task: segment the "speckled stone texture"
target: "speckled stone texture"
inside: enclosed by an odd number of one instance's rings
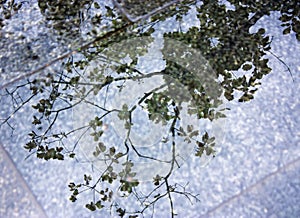
[[[47,217],[43,209],[39,204],[26,183],[20,172],[16,169],[15,165],[1,144],[0,145],[0,199],[0,218],[12,218],[16,217],[23,218],[42,218]]]
[[[298,217],[300,213],[300,209],[299,205],[300,199],[300,182],[299,178],[300,172],[300,157],[294,161],[288,164],[263,178],[256,183],[248,187],[210,210],[204,215],[201,217],[270,217],[274,218],[279,217]]]
[[[179,218],[210,217],[214,218],[249,217],[294,218],[300,217],[300,117],[300,61],[299,56],[300,44],[295,39],[294,35],[282,36],[282,30],[275,14],[270,15],[257,24],[257,28],[264,23],[267,33],[273,36],[272,52],[282,59],[291,69],[294,81],[284,65],[272,55],[268,54],[273,71],[262,80],[262,84],[251,102],[241,104],[237,103],[231,103],[227,106],[231,108],[226,117],[227,126],[224,142],[221,146],[222,150],[206,167],[200,167],[197,159],[193,157],[178,170],[174,174],[170,183],[188,184],[188,191],[199,195],[201,201],[191,205],[186,198],[174,196],[174,204]],[[74,178],[81,179],[83,174],[91,171],[91,165],[67,161],[62,162],[54,161],[47,162],[39,160],[34,157],[24,160],[27,154],[22,147],[29,127],[24,124],[29,123],[32,115],[26,106],[15,118],[18,122],[14,123],[17,127],[14,133],[17,137],[11,137],[12,130],[1,128],[0,140],[4,147],[0,147],[0,218],[23,217],[48,217],[62,218],[93,217],[110,217],[108,212],[99,212],[91,213],[84,208],[85,199],[81,199],[73,205],[68,199],[70,193],[67,186]],[[156,206],[155,217],[168,217],[169,204],[167,200]],[[10,111],[9,99],[1,101],[1,112],[3,116]],[[69,125],[67,121],[60,121],[62,125]]]

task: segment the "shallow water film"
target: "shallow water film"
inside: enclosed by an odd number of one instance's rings
[[[300,4],[297,0],[269,1],[224,0],[214,1],[169,0],[165,1],[118,0],[104,1],[91,0],[19,1],[0,1],[0,190],[0,217],[205,217],[300,217],[300,183],[300,100],[298,96],[300,89],[300,60],[298,55],[300,46]]]

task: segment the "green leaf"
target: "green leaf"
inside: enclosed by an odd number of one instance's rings
[[[252,69],[252,65],[250,64],[244,64],[242,68],[243,70],[248,71]]]
[[[124,127],[125,129],[129,130],[131,127],[131,123],[130,123],[126,121]]]
[[[212,147],[211,147],[209,146],[205,148],[206,154],[207,155],[209,156],[210,155],[216,152],[215,151]]]
[[[56,147],[56,151],[59,152],[61,152],[63,149],[63,147]]]
[[[99,148],[101,152],[105,152],[106,148],[106,147],[103,142],[99,142],[98,145]]]
[[[249,101],[255,97],[251,94],[246,93],[241,97],[240,98],[238,101],[241,102],[245,102]]]
[[[100,151],[98,147],[96,147],[96,151],[93,152],[93,155],[96,157],[98,157],[100,153]]]
[[[187,128],[187,132],[192,132],[193,130],[193,125],[188,125]]]
[[[284,14],[279,18],[282,22],[286,22],[290,21],[293,16],[289,16],[285,14]]]
[[[76,188],[73,192],[74,197],[75,196],[79,194],[78,188],[77,190]]]
[[[59,160],[64,160],[64,155],[60,154],[62,153],[57,153],[55,157]]]
[[[107,169],[108,172],[112,172],[113,171],[113,167],[112,166],[108,166]]]
[[[201,147],[197,149],[195,156],[201,157],[203,153],[205,148],[203,147]]]
[[[103,205],[102,205],[100,200],[98,201],[97,201],[95,205],[98,209],[101,209],[105,206]]]
[[[226,115],[220,112],[217,112],[216,114],[216,118],[226,118]]]
[[[34,120],[33,119],[32,124],[37,125],[41,124],[40,118],[39,120],[36,116],[33,116]]]
[[[72,77],[69,83],[72,85],[75,85],[79,82],[80,76],[74,76],[76,77]]]
[[[202,141],[205,143],[206,143],[209,137],[208,133],[206,131],[205,133],[202,137]]]
[[[190,139],[191,138],[195,136],[198,136],[199,135],[199,131],[197,130],[194,131],[189,134]]]
[[[44,159],[45,155],[45,153],[37,153],[37,158]]]
[[[70,158],[74,158],[75,157],[75,153],[70,153],[69,156]]]
[[[206,145],[202,142],[198,141],[196,141],[196,143],[198,146],[199,147],[204,147]]]
[[[226,99],[230,101],[234,99],[234,97],[231,92],[229,92],[226,90],[224,94],[226,98]]]
[[[116,151],[115,147],[111,147],[109,150],[110,157],[111,156],[113,156],[114,155]]]
[[[287,28],[283,30],[283,34],[285,35],[290,33],[291,31],[291,26],[287,27]]]
[[[71,195],[69,199],[70,201],[74,202],[78,199],[73,195]]]
[[[154,185],[158,186],[159,185],[162,178],[161,176],[157,175],[153,178],[154,184]]]
[[[24,148],[29,150],[29,152],[33,149],[37,147],[37,145],[35,141],[31,141],[27,143],[24,147]]]
[[[70,188],[71,192],[72,190],[75,186],[75,183],[74,182],[70,182],[68,186]]]
[[[92,179],[92,178],[89,174],[88,177],[85,173],[84,176],[85,185],[89,185],[89,184]]]
[[[94,2],[94,6],[96,9],[100,9],[100,5],[96,2]]]
[[[119,213],[117,214],[121,217],[123,217],[125,214],[126,210],[121,208],[119,208],[115,211]]]
[[[124,111],[128,111],[128,105],[127,104],[123,104],[122,107],[123,112]]]
[[[116,156],[113,156],[117,159],[123,156],[124,154],[120,152],[114,155]]]
[[[86,204],[86,208],[92,211],[95,211],[96,209],[96,207],[94,203],[92,201],[90,204]]]
[[[257,33],[261,35],[262,35],[266,32],[264,28],[260,28]]]
[[[208,139],[206,143],[209,144],[210,144],[215,141],[215,137],[212,137]]]

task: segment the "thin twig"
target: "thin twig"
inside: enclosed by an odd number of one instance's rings
[[[293,82],[295,82],[295,81],[292,74],[290,67],[279,57],[273,52],[269,50],[270,51],[266,51],[268,52],[273,56],[284,65],[287,69],[291,77]]]

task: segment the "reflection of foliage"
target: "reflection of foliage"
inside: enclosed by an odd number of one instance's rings
[[[197,141],[198,148],[197,146],[196,156],[202,156],[204,151],[206,152],[206,155],[210,155],[215,153],[216,152],[213,148],[215,145],[214,141],[215,139],[216,138],[212,137],[209,138],[207,131],[202,137],[202,142]]]
[[[192,143],[190,142],[195,141],[197,145],[196,150],[195,156],[200,157],[203,155],[204,151],[205,151],[207,156],[211,155],[212,154],[214,156],[216,152],[217,151],[213,148],[215,145],[215,137],[209,137],[208,133],[206,132],[202,135],[202,139],[200,140],[195,139],[199,134],[199,130],[194,130],[194,126],[192,125],[188,125],[187,128],[187,130],[184,130],[181,126],[179,129],[177,134],[182,137],[185,137],[184,141],[188,142],[186,143]]]
[[[168,184],[168,179],[172,174],[174,168],[177,163],[176,150],[176,141],[178,137],[187,138],[183,133],[183,127],[175,127],[180,118],[180,109],[184,101],[188,102],[190,107],[189,114],[201,113],[197,110],[193,111],[192,107],[200,109],[202,115],[198,115],[198,119],[209,118],[212,122],[216,117],[210,115],[214,105],[209,103],[211,99],[206,94],[201,95],[193,90],[199,90],[204,93],[206,92],[200,81],[191,75],[185,74],[182,68],[176,67],[168,66],[164,71],[145,74],[139,72],[134,66],[132,61],[129,70],[120,63],[116,68],[116,64],[106,65],[107,69],[111,66],[117,72],[95,78],[95,68],[88,73],[77,63],[70,64],[66,63],[66,71],[55,76],[49,75],[44,79],[37,79],[29,83],[31,92],[33,96],[43,93],[44,97],[31,106],[36,112],[31,123],[38,127],[29,134],[31,140],[24,146],[28,151],[36,153],[38,157],[46,160],[53,159],[63,160],[66,153],[72,158],[76,158],[76,148],[83,136],[88,133],[96,144],[93,154],[96,159],[104,161],[106,168],[95,182],[90,175],[84,177],[85,182],[80,184],[70,183],[69,187],[72,192],[70,200],[75,202],[79,194],[88,190],[101,195],[101,199],[87,204],[86,207],[91,210],[100,209],[114,204],[106,194],[107,189],[101,189],[102,185],[110,186],[109,190],[110,195],[115,194],[113,186],[119,183],[119,191],[124,198],[137,192],[134,190],[140,186],[140,182],[133,170],[134,163],[129,158],[132,152],[141,158],[145,158],[154,161],[169,163],[171,167],[167,175],[153,175],[154,179],[153,185],[157,186],[156,190],[162,190],[165,185],[165,193],[151,192],[145,199],[155,198],[144,210],[153,205],[160,199],[167,197],[171,199],[171,192],[186,195],[197,199],[193,194],[179,190]],[[148,113],[149,119],[154,122],[163,124],[172,123],[168,131],[174,138],[163,142],[173,147],[171,160],[161,160],[148,154],[141,153],[135,146],[131,140],[132,116],[137,107],[141,107]],[[125,87],[128,80],[140,82],[155,75],[161,75],[166,78],[165,83],[144,94],[134,106],[123,104],[120,109],[115,108],[109,110],[102,106],[88,100],[90,95],[97,95],[107,88],[118,82],[122,82]],[[102,114],[93,118],[80,128],[66,132],[56,132],[55,123],[64,111],[69,111],[80,104],[90,104],[102,110]],[[105,130],[103,118],[112,113],[116,113],[119,119],[125,121],[124,129],[128,132],[123,145],[111,146],[102,141]],[[189,94],[181,98],[171,93],[177,89],[171,85],[172,79],[177,80],[186,88]],[[67,137],[81,130],[85,130],[71,149],[65,143]],[[195,147],[201,142],[196,139],[198,131],[191,132],[191,127],[187,126],[189,143],[194,143]],[[206,155],[210,155],[215,152],[206,150]],[[176,75],[180,70],[182,75]],[[120,207],[115,210],[122,211]],[[99,74],[100,68],[96,68]],[[80,74],[85,71],[85,75]]]
[[[3,0],[1,1],[0,2],[0,30],[4,25],[4,19],[10,19],[13,15],[14,14],[18,12],[18,10],[23,6],[21,5],[25,2],[16,2],[13,0]]]
[[[174,1],[172,0],[167,1],[165,0],[146,0],[142,1],[138,0],[124,0],[120,6],[122,6],[121,8],[131,15],[137,16],[141,16],[145,15],[158,8],[163,7],[166,3]]]
[[[220,99],[222,93],[227,100],[237,100],[243,102],[253,99],[261,79],[271,71],[267,60],[264,56],[271,47],[270,38],[263,28],[251,34],[249,30],[264,14],[269,14],[271,10],[278,10],[282,14],[280,19],[286,27],[284,34],[294,31],[299,40],[298,2],[285,0],[286,5],[246,1],[229,1],[236,9],[231,11],[216,1],[205,1],[197,9],[197,16],[201,26],[190,28],[186,33],[180,30],[167,33],[163,36],[181,41],[189,47],[200,50],[217,74],[208,76],[220,79],[220,85],[225,90],[214,90],[216,86],[206,87],[205,78],[197,78],[197,69],[191,70],[166,58],[166,66],[162,71],[145,74],[137,69],[138,60],[147,52],[148,45],[154,40],[150,37],[145,40],[141,36],[149,36],[155,31],[153,26],[170,16],[180,21],[194,4],[188,3],[179,5],[172,10],[156,15],[146,24],[133,24],[127,28],[128,23],[122,23],[116,12],[111,7],[105,6],[106,16],[95,15],[92,19],[93,24],[99,24],[109,19],[114,27],[124,24],[124,28],[78,50],[76,54],[63,62],[64,70],[54,75],[47,74],[44,78],[31,80],[27,83],[7,92],[14,102],[19,102],[19,91],[27,88],[31,92],[2,124],[6,123],[10,126],[9,119],[32,99],[38,99],[32,106],[34,113],[32,117],[33,130],[28,134],[30,138],[24,147],[32,154],[36,153],[37,157],[46,160],[54,159],[64,160],[67,155],[71,158],[77,158],[76,149],[83,141],[84,136],[90,136],[95,149],[91,152],[97,160],[102,161],[104,169],[97,178],[85,174],[82,183],[69,183],[71,194],[70,201],[75,202],[81,193],[93,192],[93,201],[85,205],[91,211],[104,208],[114,208],[121,218],[127,213],[133,218],[154,206],[160,199],[169,199],[172,217],[175,217],[173,205],[172,194],[178,194],[198,201],[198,196],[187,191],[186,187],[179,184],[169,184],[169,179],[178,163],[176,152],[178,139],[195,146],[195,156],[200,158],[204,155],[215,155],[215,137],[206,132],[201,136],[198,127],[193,125],[181,126],[183,106],[186,103],[188,115],[211,121],[224,117],[222,110],[216,109],[223,103]],[[148,154],[143,154],[130,139],[134,124],[132,115],[137,108],[142,108],[147,114],[149,119],[155,123],[168,125],[169,137],[160,142],[169,147],[173,156],[168,160],[162,160]],[[145,80],[155,76],[161,76],[164,83],[144,93],[135,93],[143,95],[135,103],[129,102],[110,109],[91,100],[104,93],[106,100],[108,91],[114,84],[120,94],[130,82],[141,83]],[[75,26],[79,27],[77,13],[85,5],[92,4],[95,9],[100,9],[99,3],[89,1],[39,1],[41,11],[51,20],[55,20],[64,25],[67,18],[74,19]],[[138,164],[131,159],[134,155],[151,161],[170,164],[168,172],[164,175],[153,172],[153,190],[141,197],[136,190],[144,185],[137,177],[134,167]],[[80,105],[89,105],[100,111],[92,120],[85,120],[85,125],[66,131],[55,124],[59,119]],[[106,126],[104,118],[114,113],[124,124],[126,135],[123,141],[117,145],[107,144],[104,140]],[[142,209],[130,212],[120,206],[112,197],[118,193],[124,198],[133,196],[141,203]],[[70,145],[68,138],[78,132],[80,136]],[[135,44],[121,43],[136,36]],[[113,43],[118,44],[123,50],[109,47]],[[73,28],[69,26],[61,26],[65,31]],[[241,71],[242,75],[236,76],[235,71]],[[251,12],[255,14],[249,19]],[[63,4],[59,8],[57,4]],[[72,6],[73,10],[68,11]]]
[[[169,104],[171,103],[171,99],[167,96],[160,93],[154,93],[151,98],[146,100],[145,103],[147,104],[147,108],[149,115],[149,119],[157,123],[161,121],[164,125],[165,123],[175,117],[171,115],[169,109]],[[173,105],[175,105],[174,102]]]
[[[300,39],[300,2],[298,1],[294,1],[286,0],[281,6],[280,13],[281,11],[281,17],[279,18],[282,23],[281,25],[286,28],[283,30],[283,34],[288,34],[292,31],[296,33],[296,37],[299,41]]]
[[[38,3],[41,12],[44,16],[47,21],[47,25],[56,30],[59,35],[63,35],[65,39],[79,40],[83,33],[84,38],[88,37],[93,39],[101,34],[105,33],[109,30],[116,29],[122,27],[125,23],[121,21],[121,16],[114,10],[109,2],[105,2],[90,0],[71,0],[61,1],[57,0],[53,1],[43,1],[39,0]]]
[[[40,8],[41,12],[45,16],[48,21],[52,22],[53,28],[59,30],[60,34],[66,33],[70,34],[75,32],[79,30],[78,29],[81,23],[85,19],[84,16],[82,9],[86,5],[88,5],[93,1],[89,0],[81,1],[77,0],[57,1],[59,0],[51,1],[46,1],[42,0],[44,1],[38,1],[38,4]]]
[[[222,76],[223,80],[222,84],[226,91],[225,96],[228,100],[232,100],[234,90],[238,90],[242,93],[242,97],[240,97],[239,101],[247,101],[253,97],[253,93],[257,90],[255,87],[258,83],[256,81],[269,73],[271,69],[266,65],[268,60],[261,58],[269,48],[270,41],[268,36],[263,36],[265,30],[261,29],[257,33],[251,34],[249,33],[248,20],[248,13],[243,14],[241,11],[226,11],[226,6],[216,4],[212,6],[212,2],[198,9],[198,17],[201,23],[201,28],[199,29],[195,27],[184,33],[177,32],[168,34],[167,36],[181,40],[188,43],[195,48],[200,49],[205,57],[216,71],[218,76]],[[245,76],[234,79],[231,72],[239,69],[241,67],[247,71],[252,70],[251,75],[247,80]],[[212,40],[216,40],[216,45],[212,44]],[[239,24],[243,20],[243,25]],[[249,63],[252,63],[253,68]],[[220,37],[221,35],[227,37]]]

